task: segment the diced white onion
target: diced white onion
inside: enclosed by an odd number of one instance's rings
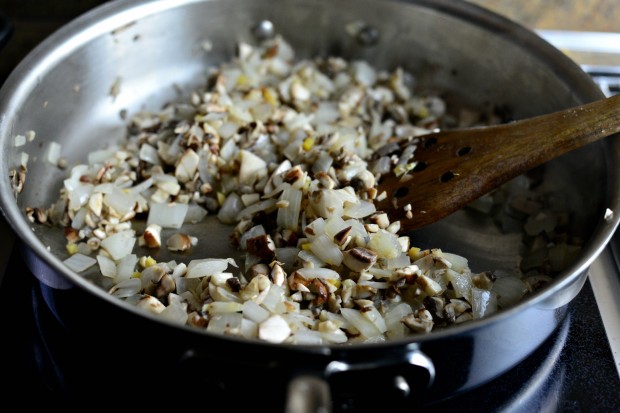
[[[338,247],[327,235],[324,234],[317,237],[311,242],[310,247],[311,251],[321,260],[327,263],[335,266],[339,266],[342,262],[343,258],[343,253]]]
[[[523,280],[515,276],[508,276],[506,277],[498,278],[493,284],[492,291],[497,294],[497,302],[500,307],[505,308],[515,304],[525,295],[528,289]]]
[[[224,272],[227,268],[230,262],[226,259],[215,259],[207,258],[209,259],[192,260],[189,264],[187,268],[186,278],[193,278],[209,276]]]
[[[160,225],[163,228],[173,228],[178,229],[182,226],[189,208],[188,204],[174,203],[154,203],[156,204],[151,204],[147,221],[147,225],[154,224]]]
[[[78,253],[71,256],[63,261],[66,266],[76,272],[83,272],[97,263],[97,260],[91,257]]]
[[[333,279],[335,280],[340,279],[339,273],[333,270],[326,268],[301,268],[296,270],[299,274],[303,276],[304,278],[309,279],[319,278],[328,280],[329,279]]]
[[[357,309],[345,308],[341,308],[341,313],[346,320],[350,323],[364,336],[368,338],[376,336],[383,334],[382,333],[375,323],[374,323],[367,318],[362,315]]]
[[[101,247],[105,249],[116,262],[131,253],[136,242],[136,238],[133,230],[126,230],[107,237],[101,241]]]
[[[99,254],[96,259],[97,259],[101,273],[106,277],[115,278],[117,274],[116,265],[114,261],[107,257],[103,255]]]
[[[58,165],[59,160],[60,160],[62,147],[59,143],[52,141],[51,141],[49,145],[47,156],[47,161],[52,164],[54,165]]]

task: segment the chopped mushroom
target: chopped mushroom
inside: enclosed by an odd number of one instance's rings
[[[403,317],[401,321],[410,329],[414,332],[419,333],[427,333],[431,331],[433,326],[433,319],[431,314],[427,309],[422,309]]]
[[[344,252],[343,259],[343,263],[350,269],[356,272],[361,272],[369,269],[376,262],[377,258],[377,254],[371,250],[364,248],[360,247],[356,247],[351,249]]]

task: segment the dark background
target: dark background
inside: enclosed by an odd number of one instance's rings
[[[0,83],[4,82],[13,69],[26,55],[30,51],[49,35],[66,23],[93,8],[106,2],[102,0],[71,0],[67,1],[37,0],[0,0],[0,13],[10,22],[13,32],[7,43],[0,52]]]

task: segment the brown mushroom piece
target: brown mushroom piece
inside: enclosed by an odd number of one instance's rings
[[[357,272],[361,272],[369,269],[372,265],[376,263],[377,259],[377,255],[374,251],[361,247],[356,247],[351,249],[344,252],[343,257],[343,261],[344,265],[353,271]]]

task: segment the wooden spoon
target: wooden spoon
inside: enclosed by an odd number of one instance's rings
[[[445,217],[515,177],[560,155],[613,134],[620,132],[620,95],[611,97],[549,114],[500,125],[438,132],[421,136],[418,141],[413,160],[418,162],[416,167],[403,178],[398,178],[393,174],[385,175],[379,183],[379,193],[386,190],[387,198],[378,203],[378,209],[387,212],[391,221],[400,220],[402,230],[409,231],[425,226]],[[407,205],[411,205],[411,214],[406,213]]]

